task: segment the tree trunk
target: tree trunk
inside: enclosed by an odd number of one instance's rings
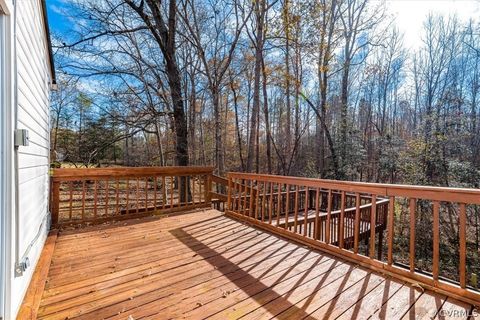
[[[257,122],[259,117],[260,101],[260,89],[261,65],[263,53],[264,16],[265,14],[265,0],[254,2],[257,24],[255,50],[254,82],[253,104],[252,108],[249,141],[246,171],[250,173],[253,169],[253,163],[255,151],[255,147],[258,133]]]
[[[265,118],[266,136],[266,147],[267,165],[267,169],[269,174],[273,173],[272,172],[271,146],[271,141],[272,137],[271,128],[269,117],[268,101],[267,88],[267,77],[263,54],[262,57],[262,63],[263,85],[263,93],[264,107],[263,105]]]

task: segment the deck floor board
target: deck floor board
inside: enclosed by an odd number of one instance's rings
[[[58,237],[47,281],[38,312],[39,319],[254,319],[364,319],[373,318],[390,319],[432,317],[445,318],[449,311],[463,311],[466,318],[471,306],[444,296],[422,291],[405,283],[386,277],[325,253],[303,246],[229,218],[214,210],[202,210],[168,217],[145,218],[103,226],[96,226],[61,232]]]

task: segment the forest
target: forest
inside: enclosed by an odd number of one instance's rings
[[[408,48],[387,5],[382,1],[354,0],[168,0],[112,0],[94,1],[76,0],[68,3],[61,13],[74,23],[68,32],[52,34],[60,88],[52,96],[51,128],[52,160],[76,166],[133,166],[206,165],[215,167],[219,176],[231,171],[240,171],[360,181],[449,186],[480,187],[480,132],[478,107],[480,98],[480,27],[477,21],[464,21],[455,16],[428,15],[423,22],[420,47]]]

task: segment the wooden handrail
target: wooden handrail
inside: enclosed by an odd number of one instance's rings
[[[52,170],[52,177],[54,181],[62,181],[75,180],[80,178],[86,180],[101,179],[107,177],[113,178],[118,177],[134,177],[157,176],[185,176],[203,174],[207,174],[212,175],[214,168],[212,167],[197,167],[193,166],[189,167],[175,166],[169,167],[125,167],[103,168],[58,168]]]
[[[476,305],[480,305],[480,292],[467,284],[466,266],[467,216],[467,206],[480,205],[480,190],[476,189],[399,185],[342,181],[243,173],[228,173],[228,180],[230,185],[226,213],[230,216],[251,222],[259,227],[311,246],[324,250],[330,253],[372,269]],[[458,207],[459,229],[458,276],[441,276],[440,249],[440,219],[442,207],[448,210]],[[419,208],[431,208],[432,227],[432,270],[422,270],[415,258],[415,250],[418,241],[415,233]],[[409,255],[405,265],[405,257],[396,252],[394,221],[401,215],[408,215],[405,219],[410,230],[407,242]],[[384,231],[387,235],[386,248],[386,260],[382,259]],[[237,186],[241,182],[251,187],[250,189]],[[359,240],[365,240],[365,246]]]
[[[164,213],[211,206],[211,191],[213,167],[117,167],[115,168],[73,168],[53,169],[51,179],[51,187],[50,208],[53,226],[68,224],[96,223],[111,220],[126,219],[159,212]]]
[[[418,197],[422,199],[429,200],[460,202],[472,204],[480,204],[480,189],[475,189],[444,187],[409,185],[401,185],[372,183],[343,181],[298,177],[282,176],[259,174],[248,174],[231,172],[227,175],[233,179],[260,179],[264,181],[285,184],[298,184],[306,187],[332,189],[340,191],[369,193],[387,197],[393,196],[398,197]]]

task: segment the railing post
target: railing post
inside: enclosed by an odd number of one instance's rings
[[[212,196],[211,194],[212,190],[212,172],[210,172],[210,173],[206,175],[205,182],[205,196],[206,202],[207,204],[211,204]]]
[[[56,179],[52,178],[52,184],[51,205],[50,209],[51,213],[51,221],[53,226],[57,225],[58,224],[59,216],[59,211],[60,191],[60,182],[55,180]]]

